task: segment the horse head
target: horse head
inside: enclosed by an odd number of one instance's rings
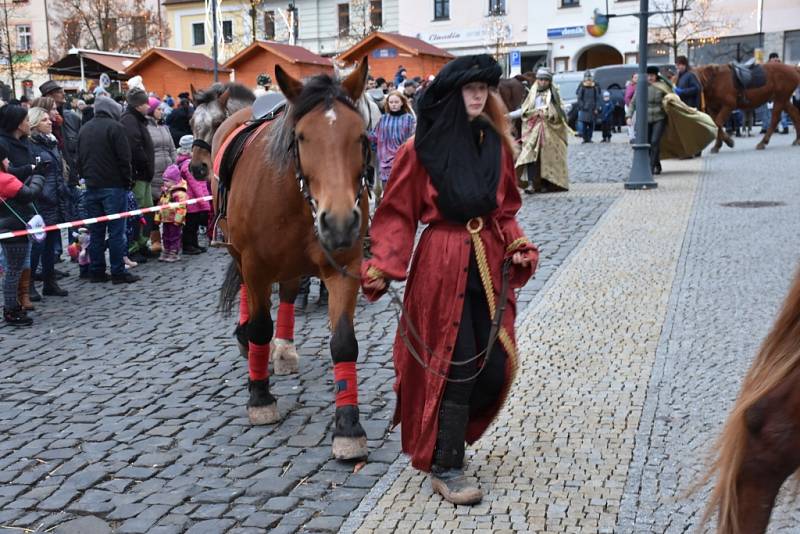
[[[320,243],[329,250],[346,249],[355,245],[359,240],[366,197],[365,180],[369,154],[369,144],[366,136],[364,120],[355,105],[364,91],[368,70],[367,58],[363,59],[358,68],[341,81],[326,75],[313,77],[304,83],[292,77],[279,66],[276,67],[276,81],[290,104],[288,127],[292,128],[293,143],[292,148],[296,176],[311,209]]]
[[[212,167],[211,154],[211,144],[214,134],[227,116],[226,108],[231,91],[220,84],[213,84],[209,89],[194,94],[195,109],[190,122],[195,143],[192,148],[192,155],[190,163],[190,171],[197,180],[206,180],[209,176],[209,171]]]

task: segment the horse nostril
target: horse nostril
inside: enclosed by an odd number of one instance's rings
[[[319,224],[321,229],[328,229],[327,214],[327,212],[323,211],[319,213]]]

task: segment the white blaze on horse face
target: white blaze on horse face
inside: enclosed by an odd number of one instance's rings
[[[330,109],[326,111],[325,116],[328,121],[329,126],[333,126],[334,125],[337,119],[337,115],[333,107],[330,108]]]

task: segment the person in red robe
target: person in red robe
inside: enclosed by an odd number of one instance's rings
[[[502,101],[490,89],[498,84],[502,70],[489,55],[459,57],[446,65],[421,97],[416,135],[399,149],[384,197],[371,225],[371,257],[362,264],[362,289],[373,302],[386,292],[388,282],[406,280],[403,315],[394,344],[397,401],[394,424],[401,424],[402,447],[416,469],[430,473],[433,489],[454,504],[476,504],[483,496],[478,484],[463,473],[465,441],[471,444],[481,437],[495,418],[508,395],[518,364],[514,335],[515,305],[514,289],[523,286],[532,275],[538,262],[538,250],[525,236],[515,217],[522,203],[516,184],[512,145]],[[502,290],[504,263],[508,264],[506,303],[498,335],[489,356],[484,358]],[[411,260],[418,223],[427,225]]]

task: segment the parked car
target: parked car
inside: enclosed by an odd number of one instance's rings
[[[593,77],[601,91],[609,91],[612,100],[619,103],[623,101],[626,84],[638,70],[638,64],[619,64],[599,67],[592,69]],[[554,74],[553,82],[558,85],[564,110],[570,127],[576,129],[577,111],[575,105],[577,101],[576,91],[583,79],[584,70]],[[666,77],[670,77],[670,71],[674,71],[674,65],[660,65],[661,71]],[[624,115],[617,117],[617,122],[621,125],[620,121],[624,121]],[[596,126],[600,127],[599,122]]]

